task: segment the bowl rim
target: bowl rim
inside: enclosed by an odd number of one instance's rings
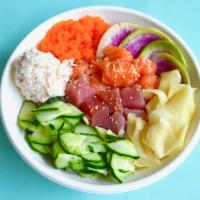
[[[35,30],[49,21],[63,16],[67,14],[86,11],[102,9],[106,11],[112,10],[113,11],[119,11],[124,12],[138,16],[153,22],[160,27],[164,29],[174,37],[183,47],[190,56],[193,63],[198,74],[198,77],[200,77],[200,68],[198,68],[199,64],[194,54],[190,48],[183,39],[170,28],[158,20],[148,15],[133,9],[123,8],[125,7],[111,6],[104,5],[102,6],[90,6],[72,9],[61,13],[50,18],[49,18],[37,26],[21,40],[12,53],[9,58],[4,68],[1,79],[0,90],[0,113],[3,126],[7,136],[12,145],[16,151],[26,163],[30,166],[36,171],[43,176],[56,183],[65,187],[79,191],[91,193],[102,194],[109,194],[126,192],[131,191],[148,186],[158,181],[166,176],[176,169],[191,153],[196,145],[200,138],[200,126],[199,121],[194,134],[191,138],[190,141],[183,151],[179,154],[167,165],[155,172],[141,179],[132,182],[119,184],[109,185],[98,185],[87,183],[83,183],[76,180],[63,178],[62,175],[56,174],[46,170],[44,166],[40,163],[34,160],[29,159],[27,155],[21,151],[19,146],[16,145],[14,140],[8,130],[6,123],[4,119],[4,115],[2,103],[3,95],[2,93],[3,89],[5,73],[9,69],[12,56],[21,43]]]

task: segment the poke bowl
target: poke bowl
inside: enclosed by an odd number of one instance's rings
[[[1,117],[6,133],[12,144],[21,157],[34,169],[40,174],[57,183],[66,187],[80,191],[100,194],[125,192],[145,187],[159,180],[174,171],[190,154],[196,145],[200,137],[199,121],[200,117],[200,71],[198,61],[186,43],[173,31],[155,19],[142,13],[124,8],[108,6],[95,6],[71,10],[51,18],[40,25],[25,37],[16,48],[10,57],[3,72],[1,83]]]

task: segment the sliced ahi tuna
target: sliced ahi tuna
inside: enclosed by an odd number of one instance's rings
[[[79,106],[88,98],[95,95],[95,90],[90,84],[87,76],[83,76],[78,79],[74,80],[68,84],[65,91],[66,97],[71,103],[77,106]]]
[[[113,88],[115,89],[111,89],[103,90],[98,92],[98,97],[99,95],[100,100],[106,102],[108,104],[110,113],[112,113],[116,111],[124,112],[123,111],[122,101],[119,88]]]
[[[109,127],[109,107],[105,102],[101,102],[96,96],[89,97],[86,101],[81,104],[81,107],[80,107],[83,112],[88,115],[89,119],[90,119],[90,123],[94,126],[99,126],[108,129]]]
[[[109,120],[110,124],[110,128],[113,132],[118,134],[123,135],[125,132],[126,121],[124,116],[123,113],[119,112],[115,112],[114,114],[110,116]]]
[[[135,86],[123,88],[121,91],[121,95],[123,107],[129,108],[132,109],[141,109],[145,107],[145,102],[144,98],[142,94],[141,87],[137,85],[133,85]]]

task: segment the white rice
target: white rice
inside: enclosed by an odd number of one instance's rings
[[[67,83],[72,72],[73,59],[71,60],[66,60],[61,63],[61,62],[50,53],[45,53],[41,52],[35,48],[25,51],[22,56],[19,57],[14,64],[15,72],[14,78],[17,86],[20,88],[22,94],[27,100],[31,100],[35,102],[43,102],[51,97],[60,96],[64,96],[65,89],[66,83]]]

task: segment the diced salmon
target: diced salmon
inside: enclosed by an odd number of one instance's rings
[[[83,76],[76,80],[74,80],[68,83],[65,91],[65,95],[66,99],[67,99],[73,104],[77,106],[79,106],[88,98],[95,95],[96,93],[95,89],[93,87],[92,88],[90,84],[87,76]]]
[[[102,70],[100,66],[103,60],[95,59],[97,60],[95,60],[90,64],[89,69],[89,73],[90,75],[94,75],[98,74],[100,77],[101,75]]]
[[[87,74],[88,72],[89,64],[85,61],[81,60],[77,60],[74,67],[73,66],[73,71],[71,77],[69,78],[73,79],[77,79],[80,78],[83,74]]]
[[[124,48],[122,48],[114,46],[109,46],[105,47],[103,51],[104,57],[109,58],[109,60],[114,61],[118,60],[119,59],[121,60],[130,62],[134,60],[133,59],[131,52],[128,51]]]
[[[95,96],[93,96],[89,98],[81,104],[80,109],[89,117],[90,123],[94,126],[99,126],[108,129],[109,127],[109,109],[108,105],[104,102],[102,102]]]
[[[124,116],[123,113],[119,112],[114,112],[114,114],[110,116],[109,120],[110,124],[110,127],[113,132],[118,134],[123,135],[125,132],[126,121]]]
[[[157,67],[155,63],[149,59],[145,58],[141,56],[139,56],[136,60],[135,58],[135,63],[134,61],[135,66],[139,71],[142,77],[144,75],[154,74],[156,73]]]
[[[131,87],[128,87],[121,89],[121,94],[122,102],[123,106],[131,109],[143,109],[145,106],[145,102],[144,98],[142,94],[141,87],[137,85],[135,85]]]
[[[106,102],[109,107],[110,114],[111,113],[112,113],[116,111],[124,112],[123,111],[122,101],[121,99],[120,92],[119,88],[113,88],[115,89],[111,89],[103,90],[99,91],[98,94],[97,94],[100,99],[101,100],[105,102]]]
[[[106,63],[102,73],[102,82],[110,86],[121,87],[130,86],[134,84],[138,79],[140,76],[140,75],[135,67],[133,63],[118,60],[116,61],[107,61],[107,63]]]
[[[157,88],[159,84],[159,81],[156,75],[151,75],[152,74],[148,75],[144,75],[140,78],[139,79],[136,83],[140,85],[142,88],[142,89],[151,88]]]

